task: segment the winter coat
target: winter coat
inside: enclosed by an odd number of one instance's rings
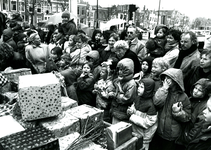
[[[87,105],[95,106],[96,97],[95,96],[92,92],[94,88],[94,78],[92,73],[89,74],[83,77],[79,77],[77,80],[76,87],[76,91],[78,99],[78,103],[79,105],[84,104],[89,104]]]
[[[38,73],[42,73],[46,71],[46,64],[47,60],[50,56],[50,51],[48,45],[44,44],[42,44],[38,46],[37,47],[33,45],[27,45],[25,49],[26,58],[33,64],[36,69],[37,69]]]
[[[177,140],[177,143],[181,144],[185,146],[187,146],[187,144],[201,135],[202,133],[201,134],[202,127],[205,122],[203,115],[203,111],[206,109],[207,99],[208,101],[208,96],[206,93],[206,83],[208,79],[203,78],[198,81],[192,86],[191,93],[193,93],[193,90],[194,88],[197,84],[202,85],[203,89],[203,90],[205,94],[203,98],[196,98],[192,97],[190,98],[191,106],[191,120],[185,124],[184,123],[184,127],[183,131]]]
[[[167,61],[168,61],[171,67],[173,67],[175,63],[179,53],[179,47],[177,43],[174,47],[167,51],[165,55],[162,57]]]
[[[203,70],[200,66],[195,66],[195,67],[191,69],[187,72],[186,76],[184,76],[184,82],[185,92],[188,93],[186,94],[190,96],[190,92],[189,92],[192,85],[198,81],[199,79],[203,78],[207,78],[211,80],[211,71],[206,73]]]
[[[77,32],[76,25],[74,21],[74,19],[69,20],[67,23],[63,23],[61,26],[62,30],[65,36],[66,35],[75,35]]]
[[[143,143],[149,143],[151,140],[157,128],[157,112],[154,105],[152,100],[154,89],[155,84],[153,80],[149,78],[146,78],[141,80],[144,84],[144,92],[142,96],[137,98],[134,103],[131,107],[135,107],[133,108],[137,111],[135,113],[131,115],[129,119],[133,124],[133,132],[134,132],[143,136]]]
[[[82,67],[83,64],[87,62],[86,58],[87,54],[91,51],[91,47],[87,44],[84,44],[81,49],[76,49],[74,52],[70,53],[70,56],[72,60],[71,63],[71,67],[73,68]]]
[[[107,47],[100,49],[99,48],[100,59],[100,63],[101,63],[108,60],[109,59],[107,58],[116,57],[116,54],[113,52],[112,52],[110,47],[108,45]]]
[[[203,126],[202,133],[201,135],[189,143],[186,149],[187,150],[210,150],[211,148],[211,126],[206,123]]]
[[[12,65],[13,61],[12,61],[14,57],[14,52],[12,47],[8,44],[4,42],[0,44],[0,71],[2,71],[6,69],[8,67]]]
[[[133,78],[134,70],[134,64],[132,60],[127,58],[125,58],[118,62],[117,67],[120,71],[119,72],[119,77],[113,81],[114,86],[115,88],[116,96],[112,102],[111,111],[112,116],[120,120],[127,120],[128,122],[129,117],[127,114],[127,110],[128,106],[131,106],[136,97],[136,91],[137,89],[136,84]],[[120,79],[120,73],[121,71],[121,78],[123,79]]]
[[[169,141],[173,141],[174,140],[180,135],[181,131],[181,124],[190,120],[191,109],[191,105],[189,100],[187,96],[184,91],[184,89],[182,71],[179,69],[170,68],[165,71],[160,75],[161,79],[165,77],[163,76],[167,76],[169,77],[177,84],[178,88],[174,89],[175,88],[170,88],[167,90],[162,87],[159,88],[156,92],[153,98],[153,101],[155,105],[158,109],[158,125],[157,132],[160,137]],[[178,102],[182,102],[183,106],[183,109],[177,113],[173,112],[172,108],[173,104],[177,103]]]

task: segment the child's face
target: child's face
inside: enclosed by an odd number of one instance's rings
[[[101,70],[100,75],[101,78],[105,79],[107,75],[107,72],[105,70]]]
[[[91,68],[90,67],[88,64],[86,64],[82,67],[84,68],[82,69],[84,74],[89,74],[91,72]]]
[[[203,112],[204,118],[205,116],[205,120],[207,123],[211,123],[211,97],[210,97],[207,102],[207,107]]]
[[[51,51],[50,56],[50,58],[54,59],[52,60],[57,60],[58,59],[58,55],[53,51]]]
[[[165,70],[161,67],[162,66],[157,63],[152,63],[151,76],[153,77],[157,77]]]
[[[69,19],[66,17],[62,17],[62,22],[67,22]]]
[[[76,48],[81,49],[82,45],[82,40],[80,39],[79,38],[77,42],[76,40]]]
[[[192,94],[194,98],[202,98],[203,96],[204,95],[202,86],[199,84],[195,85],[195,86],[193,90],[193,94]]]
[[[163,37],[164,37],[164,33],[162,29],[161,29],[157,32],[156,36],[160,38]]]
[[[210,56],[211,54],[209,55],[204,54],[201,56],[200,63],[200,67],[204,69],[210,68],[211,66],[211,60]]]
[[[142,96],[144,92],[144,84],[142,83],[141,82],[138,86],[137,93],[138,91],[138,96]]]
[[[145,61],[143,61],[141,67],[143,72],[147,72],[149,67],[147,62]]]
[[[98,32],[95,36],[95,40],[97,40],[97,41],[101,39],[101,34],[99,33]]]

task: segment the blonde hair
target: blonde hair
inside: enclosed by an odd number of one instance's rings
[[[114,49],[125,49],[125,50],[129,48],[129,46],[127,42],[123,40],[121,40],[117,41],[114,45]]]
[[[152,63],[152,64],[155,63],[153,64],[158,64],[163,70],[164,68],[164,71],[170,68],[170,64],[162,57],[157,57],[159,58],[155,58]]]

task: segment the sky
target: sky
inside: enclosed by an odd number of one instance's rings
[[[163,10],[173,10],[173,9],[177,10],[183,14],[190,17],[190,19],[195,19],[193,18],[200,17],[211,18],[211,11],[210,13],[211,8],[210,3],[211,5],[211,0],[160,0],[160,9]],[[143,9],[144,4],[148,9],[158,10],[159,6],[159,0],[98,0],[98,3],[101,6],[105,7],[109,7],[113,5],[134,4],[135,4],[142,9]],[[97,0],[84,0],[89,2],[89,4],[94,5],[96,5],[97,4]]]

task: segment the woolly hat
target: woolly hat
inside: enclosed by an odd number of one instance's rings
[[[66,18],[70,19],[70,12],[66,11],[65,10],[62,14],[62,18]]]
[[[62,48],[58,47],[55,47],[51,50],[51,54],[53,52],[55,54],[60,56],[64,53],[62,53]]]
[[[6,28],[8,29],[3,30],[3,35],[5,35],[10,38],[13,36],[13,30],[12,32],[11,28]]]
[[[87,61],[89,58],[93,58],[95,60],[99,59],[99,52],[97,50],[93,50],[89,52],[86,57]]]
[[[13,14],[12,15],[12,19],[10,20],[14,21],[18,21],[22,22],[23,20],[23,19],[19,13],[18,12]]]
[[[148,39],[145,45],[145,47],[146,47],[148,51],[152,51],[156,49],[156,44],[153,39],[149,38],[151,39]]]

